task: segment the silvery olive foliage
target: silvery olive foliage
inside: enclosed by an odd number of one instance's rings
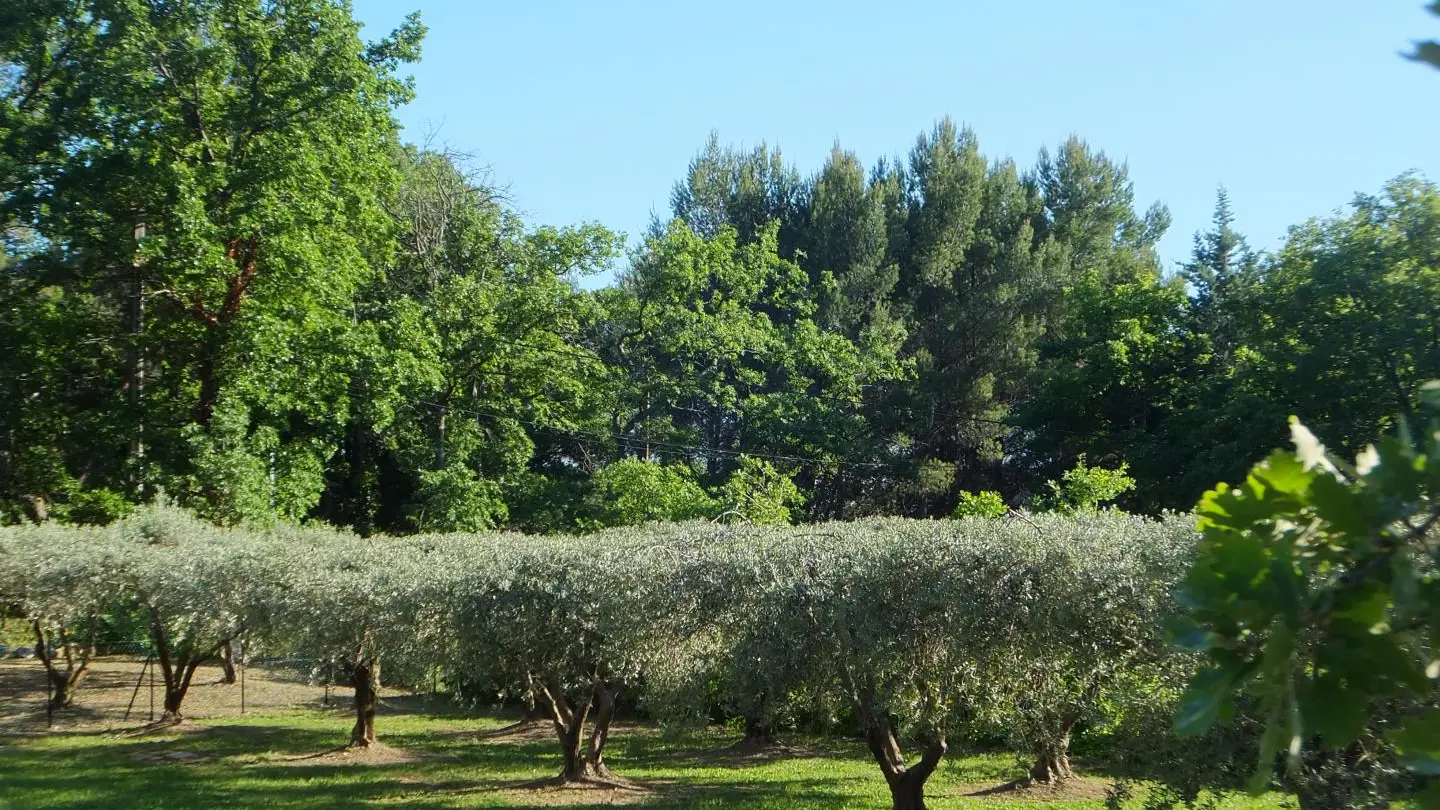
[[[1157,521],[1109,511],[933,521],[881,519],[797,527],[693,521],[618,528],[581,536],[536,537],[497,533],[361,537],[328,529],[286,526],[219,529],[172,508],[150,508],[107,528],[18,527],[0,530],[0,550],[19,549],[0,562],[0,588],[11,611],[31,601],[68,623],[98,609],[139,614],[171,660],[166,707],[177,715],[188,675],[228,640],[354,671],[383,661],[387,685],[430,685],[442,671],[447,684],[483,684],[494,702],[530,698],[555,720],[570,770],[587,717],[593,725],[590,771],[580,764],[577,779],[604,772],[598,757],[610,711],[621,694],[661,723],[703,722],[719,710],[772,729],[797,713],[853,722],[867,738],[900,806],[921,806],[919,790],[951,741],[1003,731],[1037,763],[1036,779],[1068,776],[1066,749],[1071,732],[1136,699],[1115,700],[1114,692],[1175,661],[1158,630],[1197,540],[1190,521],[1179,517]],[[907,763],[899,740],[918,744],[919,763]]]
[[[112,527],[121,551],[117,570],[130,607],[149,630],[152,648],[165,686],[164,716],[171,720],[182,719],[181,706],[198,667],[218,657],[224,646],[258,637],[282,586],[284,568],[295,561],[278,538],[250,531],[215,527],[175,507],[148,507]]]
[[[117,575],[120,552],[109,533],[98,529],[68,528],[44,524],[23,526],[0,535],[0,610],[10,611],[28,624],[34,635],[37,658],[41,660],[50,679],[53,707],[69,707],[90,663],[107,614],[123,604],[124,588]]]
[[[1069,776],[1068,741],[1078,725],[1096,719],[1102,705],[1118,705],[1112,691],[1134,689],[1134,676],[1177,664],[1161,629],[1163,621],[1176,611],[1173,594],[1192,557],[1196,541],[1193,519],[1175,515],[1156,522],[1111,510],[1065,516],[1045,513],[1009,523],[1004,541],[1011,556],[1001,577],[1009,584],[994,609],[1014,622],[992,660],[997,664],[984,681],[988,694],[981,702],[991,726],[1004,732],[1016,748],[1034,755],[1032,779],[1048,781]],[[960,531],[984,531],[985,521],[960,527]]]
[[[424,538],[361,537],[346,533],[316,530],[289,551],[296,563],[285,567],[266,622],[267,640],[280,653],[334,666],[351,666],[364,661],[383,660],[388,679],[413,685],[429,679],[433,670],[443,662],[448,648],[449,601],[457,560],[447,552],[455,545]]]

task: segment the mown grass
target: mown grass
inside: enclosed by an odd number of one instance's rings
[[[542,727],[523,733],[494,734],[506,721],[457,713],[382,715],[377,727],[386,748],[377,754],[356,757],[333,753],[348,733],[349,718],[341,711],[301,710],[278,714],[218,719],[162,732],[68,731],[0,737],[0,807],[6,810],[104,808],[253,808],[333,810],[344,808],[597,807],[625,804],[658,810],[743,808],[790,810],[887,807],[889,801],[879,774],[858,743],[839,739],[801,741],[802,750],[778,756],[743,755],[726,747],[734,740],[718,731],[665,734],[649,728],[624,728],[613,737],[606,760],[637,787],[617,790],[563,790],[531,784],[558,771],[558,751]],[[931,781],[932,809],[1019,810],[1043,805],[1049,810],[1093,810],[1103,805],[1098,781],[1090,781],[1088,795],[967,795],[1017,778],[1023,771],[1015,757],[1004,754],[953,755]],[[1269,810],[1279,805],[1279,796],[1227,799],[1225,810]]]

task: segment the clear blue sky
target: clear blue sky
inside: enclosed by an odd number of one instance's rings
[[[712,129],[731,144],[775,144],[804,174],[817,170],[836,138],[869,166],[880,156],[907,153],[917,135],[945,114],[973,127],[987,157],[1011,156],[1026,168],[1040,149],[1075,133],[1129,164],[1140,207],[1158,199],[1169,206],[1175,222],[1161,248],[1168,267],[1187,257],[1194,231],[1207,227],[1218,183],[1229,187],[1239,227],[1257,248],[1276,247],[1289,225],[1329,212],[1409,168],[1440,181],[1440,71],[1399,58],[1413,39],[1440,37],[1440,19],[1424,12],[1420,0],[1179,0],[850,2],[732,0],[724,3],[540,0],[354,0],[368,38],[380,36],[417,8],[429,30],[422,63],[413,67],[419,96],[399,114],[411,141],[434,129],[440,140],[488,165],[531,222],[561,225],[592,219],[629,234],[632,246]]]

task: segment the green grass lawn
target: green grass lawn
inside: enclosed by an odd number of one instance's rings
[[[607,759],[616,772],[637,784],[636,789],[561,789],[526,784],[555,774],[559,755],[544,727],[497,735],[503,720],[463,715],[382,714],[376,727],[385,746],[374,754],[347,755],[334,750],[347,736],[349,719],[343,711],[300,710],[277,714],[216,719],[161,733],[129,734],[112,731],[65,731],[0,737],[0,809],[39,808],[257,808],[327,810],[333,808],[596,807],[620,804],[658,808],[881,808],[889,806],[882,778],[859,744],[837,738],[811,742],[801,751],[778,757],[757,757],[727,750],[732,739],[719,731],[666,735],[652,729],[622,728],[612,738]],[[1044,804],[1049,810],[1102,807],[1104,775],[1094,775],[1063,796],[1031,791],[991,796],[967,796],[1020,776],[1023,771],[1013,755],[952,756],[930,782],[931,808],[1016,809]],[[1278,807],[1278,797],[1231,799],[1226,810],[1258,810]]]

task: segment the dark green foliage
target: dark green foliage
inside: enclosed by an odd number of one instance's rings
[[[810,176],[771,147],[731,148],[712,135],[672,191],[672,209],[624,257],[624,238],[594,223],[555,227],[525,223],[463,154],[400,144],[394,109],[412,94],[401,66],[418,58],[422,28],[413,16],[382,42],[364,43],[346,2],[222,0],[176,5],[15,0],[0,13],[0,414],[0,520],[108,521],[163,494],[220,522],[320,519],[368,533],[511,527],[546,533],[670,513],[667,508],[606,516],[604,471],[637,458],[694,474],[693,482],[668,477],[657,498],[695,504],[693,486],[722,511],[762,522],[951,513],[965,492],[996,492],[1004,503],[1033,503],[1081,457],[1104,469],[1127,463],[1136,485],[1116,503],[1143,514],[1188,507],[1214,479],[1234,477],[1283,434],[1285,414],[1298,413],[1348,453],[1375,439],[1407,405],[1405,392],[1438,369],[1440,192],[1427,180],[1405,175],[1339,217],[1302,224],[1272,257],[1248,249],[1223,189],[1190,261],[1168,274],[1154,250],[1170,219],[1163,205],[1138,208],[1127,167],[1076,137],[1040,153],[1032,169],[984,155],[977,134],[945,118],[919,136],[907,155],[866,166],[838,143]],[[616,283],[588,292],[577,281],[610,270]]]

